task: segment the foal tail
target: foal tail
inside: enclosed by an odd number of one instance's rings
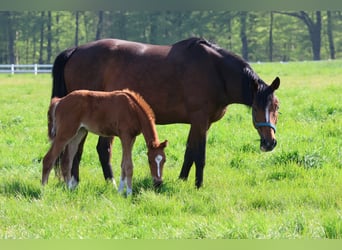
[[[53,81],[52,94],[52,98],[55,97],[61,97],[66,96],[67,92],[64,75],[64,69],[66,64],[74,52],[76,51],[77,47],[73,47],[62,52],[57,56],[54,62],[52,72]]]
[[[48,136],[51,141],[53,141],[56,135],[56,129],[57,131],[55,115],[56,108],[61,98],[55,97],[51,99],[51,101],[48,112]]]

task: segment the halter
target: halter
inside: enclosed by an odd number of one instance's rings
[[[254,119],[254,118],[253,116],[254,124],[254,125],[257,129],[261,127],[269,127],[273,129],[274,131],[275,134],[276,132],[276,126],[273,124],[269,122],[264,122],[256,123]]]
[[[269,120],[268,115],[266,117],[266,122],[256,122],[255,119],[254,114],[252,114],[253,119],[253,123],[256,129],[260,128],[261,127],[269,127],[273,129],[274,133],[276,133],[276,128],[275,124],[270,123],[268,120]],[[268,111],[268,107],[265,111],[267,113]]]

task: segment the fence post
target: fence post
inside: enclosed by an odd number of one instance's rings
[[[14,75],[14,64],[11,64],[11,74]]]
[[[38,71],[37,64],[34,64],[34,74],[37,75]]]

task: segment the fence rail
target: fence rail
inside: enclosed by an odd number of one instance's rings
[[[8,73],[14,75],[12,74],[23,73],[33,73],[36,75],[39,73],[51,73],[52,69],[52,65],[50,64],[29,64],[25,65],[11,64],[0,64],[0,73]]]

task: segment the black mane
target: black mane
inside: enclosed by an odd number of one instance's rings
[[[258,106],[265,108],[269,102],[272,97],[269,87],[257,74],[251,67],[247,61],[246,61],[240,56],[230,51],[225,50],[218,45],[214,43],[210,42],[203,38],[193,37],[180,42],[187,42],[188,49],[195,46],[202,45],[207,46],[215,51],[224,57],[226,65],[227,65],[241,74],[242,78],[244,101],[246,105],[251,107],[253,103],[253,99],[256,98],[256,102]],[[257,90],[255,93],[256,82],[257,86]]]

